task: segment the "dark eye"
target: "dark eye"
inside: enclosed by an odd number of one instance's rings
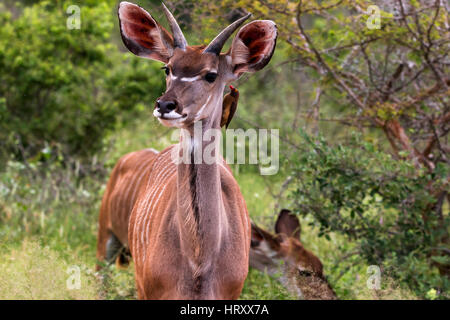
[[[166,75],[169,75],[170,74],[170,70],[169,67],[165,66],[164,66],[160,69],[164,69]]]
[[[309,277],[312,275],[312,272],[311,272],[307,270],[298,270],[298,272],[300,276]]]
[[[251,247],[254,248],[259,246],[260,242],[255,240],[251,239]]]
[[[210,83],[214,82],[215,81],[217,77],[217,73],[210,73],[212,72],[208,73],[205,76],[205,80]]]

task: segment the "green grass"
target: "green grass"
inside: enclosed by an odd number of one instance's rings
[[[70,258],[64,258],[56,251],[51,249],[47,246],[43,246],[37,241],[24,240],[22,244],[16,248],[10,248],[2,253],[0,259],[0,299],[96,299],[98,292],[98,282],[89,268],[86,268],[84,262],[74,257]],[[79,278],[79,285],[76,284]]]
[[[126,270],[118,270],[112,265],[108,276],[101,288],[94,272],[98,210],[107,179],[106,175],[90,175],[80,180],[78,168],[63,168],[57,165],[47,167],[37,163],[30,163],[31,171],[22,164],[12,163],[0,174],[0,261],[0,299],[98,299],[99,293],[107,291],[101,298],[112,299],[136,299],[132,266]],[[306,247],[318,256],[324,265],[325,273],[340,299],[393,299],[416,298],[410,292],[399,287],[390,280],[383,278],[382,289],[377,291],[366,289],[367,265],[352,254],[352,247],[344,238],[330,233],[330,240],[318,236],[317,230],[310,226],[307,219],[302,219],[302,241]],[[274,197],[278,192],[284,177],[280,175],[269,177],[259,175],[255,166],[242,165],[232,167],[245,199],[251,218],[259,225],[271,231],[276,218],[274,213],[278,199]],[[174,142],[171,130],[167,130],[150,118],[141,120],[115,133],[110,146],[99,160],[107,164],[106,173],[110,170],[119,157],[128,152],[150,147],[160,150]],[[243,299],[292,299],[288,292],[273,278],[256,270],[250,270],[241,297]],[[68,291],[66,283],[69,277],[68,268],[75,265],[81,268],[81,289]],[[282,198],[279,209],[288,203]]]

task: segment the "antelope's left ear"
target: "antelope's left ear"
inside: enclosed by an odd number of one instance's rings
[[[271,59],[275,48],[277,36],[277,28],[275,23],[270,20],[257,20],[247,24],[243,27],[242,27],[233,40],[231,48],[231,53],[233,72],[238,77],[244,72],[255,72],[265,67]]]

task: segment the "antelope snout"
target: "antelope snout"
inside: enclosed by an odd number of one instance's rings
[[[176,111],[178,105],[176,101],[175,100],[171,100],[167,101],[158,100],[156,103],[156,107],[157,109],[161,114],[170,113],[170,112],[175,110]]]
[[[153,113],[154,115],[155,116],[161,119],[170,120],[182,118],[184,117],[181,113],[181,108],[179,104],[176,100],[164,100],[160,98],[156,102],[155,109]]]

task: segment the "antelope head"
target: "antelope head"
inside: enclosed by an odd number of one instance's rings
[[[166,76],[166,92],[157,100],[153,114],[164,125],[169,127],[190,128],[196,122],[202,120],[209,123],[209,127],[220,128],[223,94],[226,85],[237,79],[245,72],[254,72],[263,68],[270,60],[276,44],[277,32],[275,23],[269,20],[256,20],[243,26],[233,39],[230,50],[225,53],[221,53],[222,48],[229,37],[252,15],[248,14],[229,25],[206,46],[189,46],[181,30],[174,17],[163,4],[163,8],[171,29],[172,34],[165,29],[144,9],[134,4],[121,1],[118,12],[122,39],[126,47],[133,53],[138,56],[163,62]]]
[[[250,256],[250,266],[267,273],[271,275],[276,275],[281,271],[282,276],[279,280],[291,293],[302,299],[336,299],[336,296],[323,274],[323,267],[321,261],[311,252],[304,248],[300,240],[301,227],[298,218],[288,210],[283,209],[279,214],[275,227],[275,235],[272,234],[258,227],[252,223],[252,232]]]

